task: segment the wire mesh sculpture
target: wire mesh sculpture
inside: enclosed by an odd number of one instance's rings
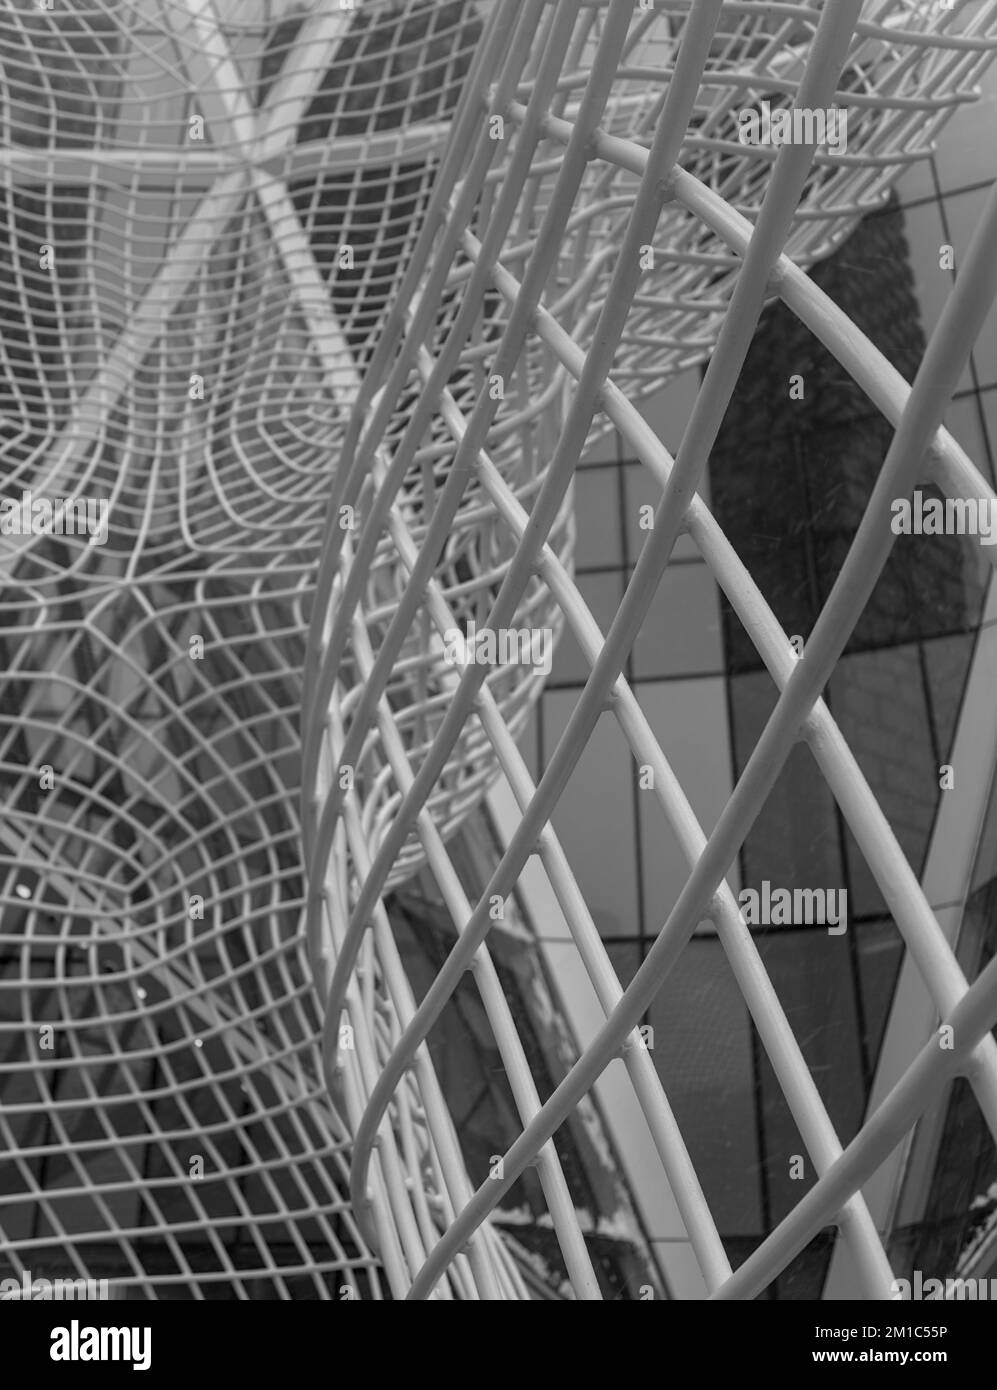
[[[113,1248],[126,1290],[289,1297],[296,1278],[317,1294],[524,1298],[527,1286],[488,1214],[525,1164],[536,1163],[575,1297],[600,1293],[551,1137],[619,1047],[712,1292],[750,1297],[824,1221],[837,1219],[871,1297],[884,1296],[890,1269],[857,1189],[945,1076],[962,1069],[996,1128],[993,970],[969,988],[819,694],[889,549],[888,499],[910,490],[922,457],[950,496],[990,496],[987,485],[938,422],[995,289],[983,242],[997,227],[993,206],[912,391],[800,269],[836,247],[969,92],[993,49],[997,4],[975,5],[967,19],[921,0],[838,0],[833,4],[375,0],[287,8],[256,0],[82,0],[53,7],[14,0],[0,18],[4,50],[2,446],[9,494],[59,499],[44,526],[0,523],[4,577],[2,1030],[13,1040],[0,1128],[14,1178],[0,1204],[3,1249],[21,1266],[58,1245],[82,1276]],[[865,852],[958,1045],[917,1059],[899,1096],[844,1153],[722,874],[801,728]],[[897,437],[849,559],[801,662],[695,490],[765,299],[781,296],[897,425]],[[758,1252],[733,1275],[636,1021],[699,918],[712,916],[822,1180]],[[784,694],[722,821],[707,840],[620,671],[681,528],[690,530]],[[609,703],[689,857],[687,886],[634,984],[621,990],[549,821],[596,714]],[[548,874],[607,1017],[600,1037],[542,1106],[485,938],[532,854]],[[614,425],[662,488],[654,529],[610,633],[602,635],[572,582],[571,476],[586,443]],[[481,992],[524,1127],[493,1179],[473,1193],[425,1039],[467,968]],[[537,788],[515,746],[544,674],[533,665],[454,664],[447,645],[477,628],[573,631],[594,670],[568,731]],[[433,876],[455,923],[456,946],[426,997],[417,1005],[384,910],[385,895],[422,868]],[[511,782],[523,821],[480,902],[470,902],[447,845],[500,772]],[[705,357],[711,365],[675,460],[635,412],[634,400]],[[745,142],[739,113],[766,119],[791,107],[849,113],[847,149]],[[108,504],[106,543],[72,525],[80,497]],[[324,1032],[306,977],[305,942],[324,1011]]]
[[[344,1201],[347,1132],[326,1097],[316,1046],[318,1019],[298,932],[303,892],[297,810],[300,688],[309,577],[317,558],[327,486],[363,351],[393,293],[477,30],[454,5],[408,5],[355,16],[334,5],[288,15],[267,4],[71,3],[47,9],[19,0],[0,15],[4,72],[2,442],[8,500],[68,499],[47,533],[3,525],[3,971],[2,1248],[20,1270],[70,1258],[73,1274],[111,1273],[119,1290],[161,1296],[338,1297],[342,1288],[377,1297],[382,1282]],[[356,271],[332,270],[325,251],[331,223],[358,250]],[[79,497],[111,506],[106,538],[75,525]]]
[[[877,1114],[844,1155],[785,1015],[723,876],[802,729],[934,990],[941,1014],[959,1018],[959,1055],[993,1126],[994,1041],[982,1037],[997,1013],[992,970],[969,992],[897,844],[819,695],[889,552],[889,498],[909,492],[928,445],[936,478],[953,495],[989,496],[987,484],[937,425],[995,291],[985,243],[997,228],[995,203],[912,393],[798,268],[836,245],[915,153],[967,76],[991,49],[996,10],[986,6],[957,38],[943,35],[946,21],[929,5],[756,6],[751,4],[555,6],[524,4],[514,26],[493,13],[403,289],[364,377],[332,496],[312,624],[305,692],[305,817],[311,958],[326,1001],[326,1066],[356,1130],[351,1187],[356,1215],[408,1297],[427,1297],[463,1251],[475,1258],[481,1296],[502,1296],[500,1280],[474,1239],[525,1165],[536,1163],[576,1297],[600,1297],[551,1138],[620,1049],[711,1292],[751,1297],[828,1221],[836,1218],[856,1257],[866,1297],[890,1296],[891,1269],[859,1191],[899,1113],[908,1127],[954,1063],[938,1054],[917,1059],[890,1114]],[[780,294],[897,425],[897,436],[851,553],[801,661],[695,491],[766,298]],[[712,918],[822,1181],[734,1275],[636,1024],[701,918]],[[784,694],[718,826],[707,840],[621,672],[680,531],[688,528]],[[602,710],[611,708],[688,858],[689,879],[648,958],[624,993],[551,827],[551,816]],[[462,1191],[440,1193],[460,1214],[420,1250],[396,1222],[412,1199],[386,1164],[420,1114],[426,1038],[465,970],[474,970],[520,1104],[524,1131],[469,1202]],[[606,1017],[569,1077],[542,1106],[488,966],[487,935],[530,860],[540,858]],[[615,427],[662,488],[653,529],[608,634],[598,628],[571,578],[563,511],[597,412]],[[466,658],[472,633],[555,627],[569,625],[592,672],[538,786],[516,748],[520,711],[538,671]],[[382,895],[423,854],[454,919],[456,945],[416,1012],[395,992]],[[469,903],[447,857],[446,839],[470,792],[501,769],[514,790],[522,819],[479,902]],[[674,461],[634,409],[635,397],[711,351],[711,365]],[[849,148],[813,156],[816,139],[761,153],[740,138],[754,113],[848,109]],[[378,998],[393,1020],[386,1037],[368,1028]],[[464,638],[456,667],[444,645]]]

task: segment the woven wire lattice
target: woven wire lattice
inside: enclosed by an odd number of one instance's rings
[[[93,545],[57,515],[48,535],[3,529],[2,889],[0,1251],[17,1272],[107,1275],[125,1297],[379,1297],[383,1283],[346,1201],[348,1132],[327,1098],[318,1049],[319,1018],[298,928],[304,898],[298,813],[299,717],[309,575],[317,561],[330,468],[341,447],[348,399],[406,261],[480,25],[458,5],[394,4],[355,14],[335,6],[15,1],[0,14],[3,97],[0,403],[6,498],[96,499],[110,504],[106,543]],[[354,247],[356,270],[330,271],[332,237]]]
[[[326,1002],[325,1055],[331,1084],[355,1130],[351,1185],[355,1212],[400,1289],[421,1298],[467,1267],[484,1298],[509,1292],[477,1243],[487,1218],[527,1165],[536,1165],[575,1297],[601,1297],[552,1140],[559,1127],[620,1051],[711,1295],[747,1298],[762,1290],[825,1224],[836,1224],[854,1256],[861,1297],[890,1297],[893,1274],[859,1188],[956,1071],[968,1075],[992,1132],[995,1124],[994,969],[968,986],[881,809],[820,696],[891,549],[890,504],[925,475],[953,496],[992,497],[989,487],[939,422],[993,298],[996,278],[986,244],[997,228],[994,200],[912,389],[807,277],[801,267],[834,247],[883,195],[990,54],[997,11],[985,5],[955,29],[934,5],[535,4],[509,16],[497,6],[464,94],[421,237],[385,333],[364,375],[331,501],[306,667],[304,797],[311,962]],[[957,1042],[929,1045],[844,1152],[725,876],[797,738],[806,739]],[[696,491],[766,300],[779,295],[897,428],[860,527],[802,660]],[[733,1273],[690,1157],[636,1026],[699,921],[712,920],[820,1180],[752,1256]],[[691,534],[781,692],[777,706],[713,832],[706,836],[622,672],[680,532]],[[686,856],[689,878],[633,982],[623,991],[550,821],[600,716],[610,708]],[[522,1118],[523,1132],[472,1197],[463,1186],[435,1194],[459,1214],[426,1242],[417,1201],[391,1174],[422,1105],[429,1033],[467,969],[482,992]],[[542,866],[604,1013],[604,1023],[567,1078],[541,1104],[487,954],[487,935],[529,865]],[[608,632],[599,628],[571,577],[570,483],[583,448],[608,422],[661,487],[653,526]],[[592,670],[538,784],[515,745],[523,710],[543,677],[534,669],[448,659],[445,644],[474,624],[479,632],[569,627]],[[382,896],[408,867],[425,860],[454,919],[455,946],[417,1009],[398,989]],[[501,770],[513,790],[520,818],[483,894],[470,902],[447,854],[447,835],[472,793]],[[806,110],[848,108],[848,150],[819,152],[804,142],[759,154],[737,138],[738,112],[769,102]],[[706,353],[710,361],[689,423],[674,459],[635,410],[636,397]],[[379,999],[393,1023],[378,1033],[367,1022]]]
[[[883,1150],[955,1070],[967,1074],[992,1130],[997,1122],[993,978],[968,987],[885,820],[819,696],[889,549],[888,500],[911,488],[920,465],[953,497],[991,493],[938,421],[993,293],[993,270],[976,244],[913,391],[810,283],[801,268],[834,248],[927,143],[990,57],[997,6],[974,5],[961,17],[919,0],[821,4],[362,1],[315,4],[13,0],[0,17],[4,64],[0,387],[6,494],[106,500],[111,524],[101,546],[58,521],[44,534],[3,532],[2,971],[2,1249],[18,1270],[55,1257],[145,1295],[329,1296],[344,1285],[367,1296],[524,1297],[527,1286],[487,1215],[525,1164],[536,1163],[575,1296],[598,1297],[598,1283],[550,1136],[620,1048],[711,1291],[749,1297],[827,1220],[854,1246],[868,1296],[882,1296],[890,1271],[858,1190]],[[723,875],[798,731],[803,732],[867,857],[958,1046],[918,1058],[888,1116],[875,1116],[844,1154]],[[801,662],[695,491],[765,298],[779,294],[897,426],[897,437],[849,558]],[[713,918],[821,1180],[761,1250],[733,1275],[660,1082],[632,1030],[688,935],[704,914]],[[729,806],[707,840],[620,671],[681,528],[692,534],[784,695]],[[689,858],[689,881],[637,980],[621,990],[549,821],[596,716],[609,703]],[[550,879],[607,1018],[567,1081],[542,1105],[486,945],[487,929],[532,854]],[[609,634],[599,631],[571,579],[571,476],[587,441],[613,425],[662,491],[654,529]],[[425,1040],[466,968],[473,971],[525,1127],[497,1179],[473,1194]],[[447,631],[478,625],[572,630],[594,669],[541,785],[534,786],[514,742],[543,680],[531,667],[456,669],[443,659]],[[418,1007],[391,933],[383,898],[420,868],[434,877],[460,939]],[[511,782],[523,819],[480,903],[469,900],[446,845],[500,772]],[[847,151],[742,146],[736,111],[792,103],[849,110]],[[674,460],[633,407],[673,372],[713,354],[692,421]]]

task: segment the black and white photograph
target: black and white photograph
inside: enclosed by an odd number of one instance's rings
[[[803,1372],[823,1362],[980,1367],[997,1276],[997,0],[0,0],[0,1334],[22,1376],[180,1375],[405,1371],[413,1345],[359,1343],[329,1366],[330,1339],[370,1334],[363,1310],[241,1313],[218,1304],[582,1300],[696,1305],[645,1311],[637,1324],[703,1369]]]

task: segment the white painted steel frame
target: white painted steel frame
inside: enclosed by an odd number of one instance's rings
[[[529,858],[539,857],[606,1014],[603,1029],[503,1159],[505,1174],[485,1182],[412,1279],[409,1298],[428,1297],[444,1270],[621,1049],[709,1288],[718,1297],[751,1297],[770,1282],[825,1223],[836,1223],[853,1256],[863,1297],[890,1298],[892,1274],[859,1188],[946,1081],[958,1071],[968,1075],[992,1132],[997,1133],[997,1051],[987,1031],[997,1018],[997,972],[991,967],[971,989],[859,768],[819,696],[890,552],[889,502],[929,475],[951,496],[994,494],[941,426],[942,415],[997,290],[987,249],[997,235],[997,197],[993,198],[913,389],[783,253],[814,152],[789,146],[780,151],[755,224],[676,163],[724,5],[704,2],[688,12],[680,51],[649,148],[600,129],[632,17],[630,5],[609,4],[582,100],[569,121],[548,112],[576,19],[563,4],[549,16],[528,103],[510,100],[525,34],[539,29],[544,7],[526,5],[487,105],[457,122],[452,157],[463,136],[469,162],[435,246],[424,237],[409,274],[414,311],[404,295],[395,316],[404,345],[392,365],[387,346],[376,354],[362,390],[330,509],[364,499],[364,523],[357,543],[331,532],[320,575],[305,703],[315,711],[338,708],[335,674],[350,643],[366,645],[362,687],[334,731],[317,717],[306,730],[306,776],[317,774],[305,804],[307,846],[313,873],[308,932],[316,974],[326,998],[326,1053],[332,1075],[349,1064],[336,1045],[337,1030],[367,930],[411,827],[432,838],[423,809],[468,721],[480,722],[520,807],[520,823],[474,911],[453,911],[458,941],[383,1069],[357,1132],[351,1188],[356,1212],[367,1223],[376,1200],[367,1185],[371,1153],[391,1132],[391,1100],[466,969],[478,970],[490,925],[489,903],[512,893]],[[897,1088],[844,1153],[733,896],[722,880],[797,737],[806,739],[864,853],[942,1015],[955,1024],[959,1041],[952,1054],[928,1045]],[[813,330],[898,429],[848,559],[801,661],[696,491],[765,300],[776,293]],[[322,889],[341,817],[354,799],[335,774],[355,761],[374,717],[385,737],[390,717],[381,696],[417,612],[428,612],[440,637],[457,621],[435,578],[438,556],[472,477],[508,525],[516,547],[486,619],[491,629],[514,624],[518,599],[532,574],[541,576],[593,670],[540,783],[535,787],[477,665],[467,667],[418,768],[390,754],[400,796],[351,892],[326,915]],[[732,1274],[691,1162],[635,1028],[695,926],[711,916],[820,1178],[812,1192],[742,1268]],[[775,712],[712,835],[705,836],[621,672],[679,534],[691,532],[782,692]],[[601,712],[612,709],[637,759],[654,767],[657,797],[687,856],[690,878],[642,968],[622,992],[549,821]],[[669,200],[712,229],[741,264],[729,308],[683,441],[674,461],[608,375],[638,292],[639,258]],[[663,488],[655,523],[610,630],[603,636],[548,538],[597,410],[602,410]],[[514,374],[529,332],[548,349],[566,385],[567,408],[542,485],[525,509],[488,453],[496,406],[483,389],[463,410],[446,386],[469,324],[489,282],[506,300],[509,315],[488,367],[498,377]],[[582,318],[573,336],[540,300],[590,162],[626,169],[640,180],[599,318]],[[824,7],[795,100],[802,106],[829,106],[863,7],[857,2]],[[457,449],[417,544],[397,500],[421,433],[435,410]],[[385,527],[406,575],[376,655],[366,640],[361,589]],[[500,252],[523,185],[539,167],[558,170],[543,226],[521,251]],[[435,352],[425,345],[458,246],[468,258],[457,317]],[[493,153],[481,131],[495,113],[519,128],[500,181],[487,184]],[[382,446],[385,429],[413,365],[423,392],[391,449]],[[535,153],[541,137],[564,144],[562,158],[541,167]],[[480,240],[467,227],[478,197],[487,201]],[[445,878],[447,861],[436,844],[429,868]],[[359,847],[348,827],[337,854],[355,855]]]

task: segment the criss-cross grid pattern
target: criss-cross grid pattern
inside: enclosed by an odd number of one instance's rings
[[[797,269],[834,247],[970,89],[992,46],[993,3],[952,14],[920,0],[804,4],[386,0],[285,5],[263,0],[9,0],[0,16],[3,64],[0,402],[5,496],[92,497],[111,506],[107,544],[63,532],[3,535],[2,781],[2,1253],[21,1269],[55,1257],[147,1296],[330,1297],[345,1285],[367,1296],[524,1297],[527,1285],[486,1215],[524,1164],[535,1161],[576,1295],[597,1295],[591,1261],[550,1136],[627,1035],[694,921],[710,910],[824,1181],[794,1215],[795,1226],[733,1279],[653,1067],[635,1046],[626,1063],[711,1288],[742,1295],[776,1269],[800,1231],[836,1212],[874,1292],[887,1272],[855,1189],[878,1151],[875,1122],[844,1170],[827,1117],[728,893],[716,886],[789,737],[800,725],[857,832],[944,1013],[958,1010],[959,1050],[922,1066],[965,1068],[993,1125],[987,982],[970,993],[818,695],[889,539],[878,494],[823,626],[800,664],[694,489],[766,294],[780,294],[901,428],[884,479],[923,455],[953,495],[984,495],[983,482],[936,423],[951,368],[987,305],[987,267],[970,262],[915,397]],[[618,671],[681,525],[694,536],[785,694],[780,713],[708,844]],[[690,882],[637,981],[622,994],[548,821],[595,711],[609,701],[655,787],[690,861]],[[484,937],[495,906],[536,851],[565,911],[608,1018],[601,1038],[543,1107]],[[583,444],[611,421],[663,488],[655,532],[611,633],[598,631],[571,581],[570,479]],[[525,1128],[500,1178],[473,1195],[425,1039],[465,967],[473,971]],[[535,789],[514,745],[542,677],[530,668],[459,672],[443,661],[445,631],[474,619],[574,631],[595,669],[555,765]],[[418,1008],[391,932],[383,895],[421,867],[434,876],[461,940]],[[519,798],[523,826],[480,903],[472,902],[445,844],[501,770]],[[835,94],[852,118],[847,152],[746,148],[735,137],[738,109],[828,103]],[[675,461],[640,421],[632,401],[716,347],[699,406]],[[303,959],[302,911],[325,1012],[324,1042]]]
[[[58,518],[50,534],[3,532],[0,890],[4,909],[0,934],[0,1256],[18,1272],[107,1275],[125,1297],[380,1297],[384,1283],[346,1202],[348,1131],[328,1099],[317,1043],[320,1024],[299,930],[304,893],[298,812],[300,683],[311,573],[318,557],[324,506],[351,396],[417,234],[441,146],[482,26],[472,6],[418,2],[368,7],[108,0],[12,1],[0,13],[2,63],[0,424],[5,498],[90,498],[110,503],[107,544],[92,545]],[[442,1099],[427,1086],[427,1106],[446,1123]]]
[[[356,1216],[408,1297],[429,1297],[460,1259],[477,1260],[482,1296],[503,1295],[499,1270],[484,1271],[483,1223],[526,1166],[536,1164],[576,1297],[601,1297],[551,1138],[620,1050],[711,1294],[726,1298],[756,1295],[826,1223],[836,1223],[854,1258],[863,1297],[889,1297],[892,1273],[859,1189],[951,1076],[966,1074],[992,1131],[997,1133],[996,968],[968,986],[882,813],[820,695],[890,553],[890,503],[926,477],[952,496],[992,498],[991,490],[939,422],[997,288],[989,244],[997,232],[995,198],[912,388],[806,277],[799,263],[831,249],[880,197],[992,50],[997,8],[978,5],[957,21],[927,3],[759,6],[750,3],[533,4],[492,17],[402,290],[365,374],[332,493],[306,668],[304,802],[311,963],[324,997],[326,1070],[356,1129],[350,1182]],[[797,738],[807,741],[955,1038],[952,1049],[931,1042],[844,1153],[725,876]],[[779,295],[897,428],[852,547],[801,660],[696,491],[766,299]],[[697,924],[712,919],[820,1179],[746,1263],[733,1273],[680,1133],[636,1025]],[[781,693],[776,709],[712,834],[705,835],[621,672],[681,531],[693,536]],[[632,984],[620,988],[550,820],[602,711],[611,709],[688,859],[687,883]],[[459,1213],[440,1238],[420,1244],[418,1199],[390,1173],[420,1106],[430,1033],[467,969],[480,988],[522,1117],[523,1132],[469,1202],[447,1193]],[[606,1018],[566,1080],[540,1102],[486,954],[488,933],[531,860],[544,869]],[[568,541],[560,531],[577,460],[607,420],[662,489],[652,529],[608,632],[599,629],[570,576]],[[568,624],[592,671],[538,785],[517,751],[514,700],[537,672],[447,661],[444,642],[473,621],[480,631]],[[424,857],[454,920],[456,944],[415,1013],[396,997],[383,896],[406,864]],[[446,831],[483,772],[508,778],[521,817],[484,893],[470,902],[447,854]],[[809,110],[848,108],[848,150],[748,149],[736,138],[738,113],[768,100]],[[649,384],[710,350],[710,361],[690,422],[674,459],[640,418],[633,401]],[[482,534],[504,563],[456,566],[454,557],[478,555]],[[380,1005],[392,1021],[378,1033],[368,1022]]]

